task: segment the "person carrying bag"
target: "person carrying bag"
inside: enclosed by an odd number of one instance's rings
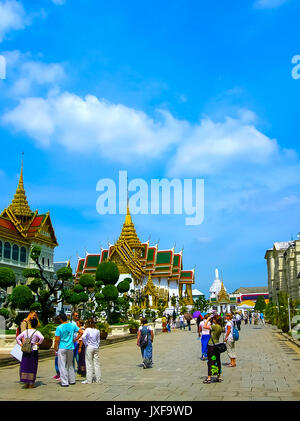
[[[208,374],[207,378],[202,382],[206,384],[210,384],[212,375],[216,375],[217,377],[216,381],[221,383],[222,379],[220,377],[222,371],[221,366],[220,354],[226,350],[226,345],[223,343],[219,343],[219,339],[223,330],[221,324],[223,319],[219,315],[215,315],[208,318],[205,323],[204,326],[205,329],[209,329],[211,334],[210,339],[208,343],[208,348],[207,353],[208,359],[207,363],[208,367]]]

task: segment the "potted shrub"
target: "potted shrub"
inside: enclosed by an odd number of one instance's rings
[[[96,326],[98,327],[96,328],[100,330],[100,338],[104,340],[106,339],[108,335],[112,330],[109,325],[108,322],[98,322]]]
[[[136,334],[140,325],[141,324],[137,321],[133,319],[130,319],[128,322],[129,330],[131,334]]]
[[[39,349],[43,349],[46,350],[51,348],[53,343],[54,333],[54,325],[52,324],[47,324],[44,326],[38,327],[37,329],[44,337],[44,338],[43,342],[39,345]]]

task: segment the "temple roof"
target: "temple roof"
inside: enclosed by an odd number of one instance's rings
[[[18,186],[11,204],[8,207],[11,211],[17,218],[21,218],[23,217],[27,218],[31,218],[32,214],[32,212],[29,206],[26,196],[23,179],[23,159],[22,157],[21,170]]]
[[[49,212],[39,215],[37,210],[33,213],[28,204],[24,187],[23,176],[23,159],[22,157],[21,172],[17,189],[11,204],[5,209],[3,211],[0,216],[0,231],[5,238],[26,243],[30,243],[33,239],[41,241],[50,245],[51,246],[57,246],[58,244],[56,239]]]
[[[121,233],[119,239],[118,239],[116,244],[119,244],[125,241],[132,249],[140,248],[143,249],[144,247],[140,241],[138,237],[136,232],[135,227],[132,221],[129,209],[129,207],[127,204],[127,212]]]
[[[241,287],[235,290],[233,293],[236,294],[240,293],[243,294],[252,293],[250,294],[259,293],[268,293],[268,287],[266,286],[264,287]]]

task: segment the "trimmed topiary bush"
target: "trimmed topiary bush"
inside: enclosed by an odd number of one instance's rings
[[[16,285],[15,284],[15,275],[12,269],[4,267],[0,267],[0,287],[4,289],[5,291],[8,287]]]
[[[73,289],[75,293],[76,292],[77,293],[84,292],[84,289],[82,285],[80,284],[76,284]]]
[[[130,288],[130,285],[128,281],[124,280],[120,282],[117,286],[119,292],[122,293],[128,292]]]
[[[79,283],[82,287],[87,288],[94,288],[95,286],[95,280],[93,276],[88,274],[83,274],[80,278]]]
[[[115,301],[118,297],[118,289],[113,285],[107,285],[103,288],[102,292],[104,296],[104,298],[108,301]]]
[[[18,308],[21,310],[28,310],[33,303],[34,301],[34,297],[29,287],[25,285],[19,285],[13,289],[10,299],[11,303],[14,308]]]
[[[10,315],[10,313],[8,309],[6,308],[1,308],[0,311],[0,316],[4,317],[4,319],[8,319]]]
[[[97,267],[96,276],[96,281],[102,281],[104,285],[115,285],[119,278],[119,270],[117,266],[114,262],[103,262]]]

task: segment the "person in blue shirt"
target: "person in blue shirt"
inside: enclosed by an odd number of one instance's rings
[[[68,386],[76,383],[75,376],[75,372],[73,364],[74,342],[78,340],[82,336],[83,332],[79,328],[78,326],[69,322],[65,314],[61,314],[60,317],[61,324],[56,328],[55,335],[55,339],[54,350],[58,355],[58,365],[60,374],[61,386],[64,387],[68,387]]]
[[[260,314],[260,319],[262,324],[265,324],[264,315],[262,311]]]

